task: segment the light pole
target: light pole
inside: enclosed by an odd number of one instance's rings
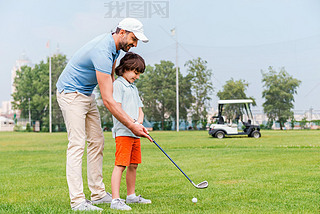
[[[49,50],[49,133],[52,133],[52,84],[51,75],[52,77],[51,72],[51,56],[50,45],[50,41],[49,39],[46,45],[46,48],[50,49]]]
[[[30,98],[28,98],[28,103],[29,107],[28,111],[29,115],[29,124],[31,128],[31,117],[30,104]]]
[[[171,30],[172,36],[176,36],[175,42],[176,40],[176,131],[179,132],[179,78],[178,61],[178,45],[179,47],[178,40],[176,34],[176,28],[174,28]]]
[[[52,133],[52,85],[51,81],[52,83],[51,78],[51,55],[49,55],[49,133]]]

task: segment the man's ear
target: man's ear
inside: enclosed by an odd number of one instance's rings
[[[126,34],[126,30],[121,29],[119,32],[119,35],[124,36]]]

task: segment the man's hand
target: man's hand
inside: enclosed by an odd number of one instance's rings
[[[152,143],[152,140],[149,135],[149,133],[146,128],[142,125],[137,123],[133,123],[133,125],[132,125],[129,127],[128,127],[133,133],[134,134],[139,137],[143,137],[148,138]]]

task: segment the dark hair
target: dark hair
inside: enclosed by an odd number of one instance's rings
[[[125,71],[134,70],[135,70],[140,73],[144,73],[145,67],[145,63],[143,58],[139,55],[135,53],[131,52],[127,52],[124,57],[120,60],[120,64],[115,68],[115,72],[118,76],[122,76]]]
[[[119,33],[122,29],[118,27],[117,27],[115,32],[113,33],[119,34]],[[125,30],[127,35],[129,32],[130,34],[130,31]]]

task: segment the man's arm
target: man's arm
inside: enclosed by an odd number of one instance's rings
[[[113,83],[115,80],[114,73],[115,73],[116,59],[112,67],[111,78]]]
[[[135,122],[135,120],[130,117],[125,111],[123,111],[126,117],[130,119],[128,120]],[[121,104],[122,106],[122,104],[117,102],[118,109],[119,108],[123,109],[122,108]],[[142,123],[141,122],[141,124],[142,124]]]
[[[144,115],[143,110],[142,112],[142,107],[139,107],[139,115],[137,121],[138,123],[142,124],[143,123]]]
[[[141,137],[145,137],[152,141],[146,129],[142,125],[136,124],[135,125],[134,120],[125,113],[122,108],[119,108],[119,106],[113,98],[113,83],[112,76],[108,74],[106,74],[102,72],[96,71],[96,75],[100,90],[102,99],[104,104],[114,117],[115,117],[124,125],[128,128],[137,136]]]

